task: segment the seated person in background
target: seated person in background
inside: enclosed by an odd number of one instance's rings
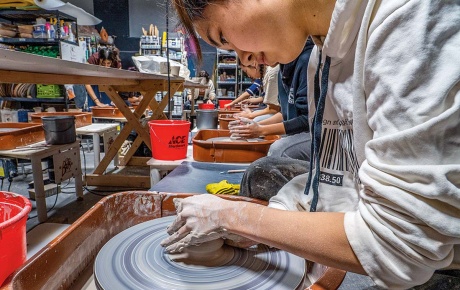
[[[278,79],[278,95],[281,111],[271,117],[256,123],[240,125],[238,121],[234,121],[229,124],[231,133],[238,134],[243,137],[252,138],[269,135],[285,135],[283,138],[274,142],[270,148],[268,155],[280,157],[287,157],[309,161],[310,150],[309,149],[310,139],[309,135],[307,89],[307,67],[311,51],[314,45],[312,40],[309,38],[300,56],[293,61],[285,65],[280,65],[280,76]]]
[[[229,108],[234,105],[239,103],[243,103],[258,104],[263,102],[263,97],[259,96],[260,92],[260,89],[262,85],[262,79],[260,78],[255,78],[253,82],[250,87],[246,89],[243,93],[236,98],[236,99],[229,103],[224,105],[224,108]],[[245,71],[251,78],[254,78],[250,75]]]
[[[124,100],[125,104],[129,107],[135,106],[139,104],[140,100],[142,100],[142,96],[140,93],[134,92],[119,92],[120,97]],[[110,104],[114,106],[113,102]]]
[[[267,156],[252,162],[244,174],[240,187],[240,195],[268,200],[273,196],[289,181],[296,176],[306,173],[309,167],[311,139],[308,122],[308,111],[307,86],[308,81],[307,74],[307,67],[311,52],[314,46],[313,41],[309,38],[300,56],[288,64],[280,65],[279,90],[279,99],[281,111],[273,116],[260,122],[241,126],[230,126],[230,133],[236,133],[249,138],[270,135],[285,135],[280,139],[274,142],[270,147]]]
[[[139,92],[118,92],[120,96],[124,101],[127,106],[130,107],[138,105],[140,101],[141,101],[143,97],[141,93]],[[130,67],[126,70],[131,71],[137,71],[139,70],[135,67]],[[114,102],[109,103],[113,106],[116,106],[112,103]]]
[[[68,84],[70,85],[65,85],[66,93],[67,97],[69,101],[73,101],[77,109],[82,109],[82,111],[87,111],[87,103],[88,95],[86,89],[84,85],[79,85],[73,84],[75,85]]]
[[[121,61],[119,58],[119,53],[118,49],[114,48],[102,48],[97,52],[90,56],[87,63],[101,66],[121,69],[122,66]],[[104,107],[109,106],[111,101],[108,96],[104,93],[100,92],[97,85],[85,85],[87,91],[90,98],[88,101],[88,107],[96,106],[100,107]]]
[[[258,110],[251,111],[248,109],[246,109],[240,113],[236,113],[234,117],[251,119],[255,122],[259,122],[272,116],[280,111],[280,108],[278,98],[278,86],[279,64],[274,67],[262,66],[257,65],[257,67],[249,66],[241,67],[249,76],[254,76],[262,78],[262,85],[261,89],[263,98],[263,102],[266,106],[265,108]]]
[[[190,106],[192,98],[193,96],[195,104],[200,103],[202,103],[215,104],[216,100],[216,96],[214,84],[209,75],[205,70],[201,70],[197,76],[202,78],[201,83],[201,84],[206,85],[209,87],[207,89],[201,88],[194,89],[193,93],[194,93],[192,97],[192,90],[188,89],[187,92],[187,100],[185,106]]]

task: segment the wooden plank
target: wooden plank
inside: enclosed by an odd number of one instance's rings
[[[139,135],[133,142],[128,150],[123,156],[124,163],[120,163],[120,160],[119,163],[121,166],[125,166],[134,155],[137,150],[141,145],[143,141],[142,142],[142,138],[139,138]],[[150,142],[147,144],[146,144],[149,148],[150,149],[151,149]]]
[[[121,80],[122,81],[128,79],[137,81],[144,80],[162,80],[167,81],[169,76],[161,74],[151,74],[105,67],[97,65],[93,65],[85,63],[81,63],[26,53],[1,49],[0,52],[0,71],[11,71],[24,73],[29,72],[47,75],[48,77],[52,76],[48,81],[52,81],[55,76],[63,75],[77,77],[85,77],[92,81],[85,84],[101,84],[103,79]],[[169,78],[172,81],[184,82],[184,78],[171,76]],[[33,78],[23,83],[36,83]],[[121,82],[115,81],[110,84],[122,84]],[[75,80],[68,83],[75,84]]]
[[[156,92],[165,90],[165,81],[163,80],[150,80],[146,81],[141,79],[137,85],[134,85],[112,84],[112,85],[115,89],[116,90],[120,92],[140,92],[144,94],[145,92],[154,91]]]
[[[142,125],[139,120],[140,116],[135,116],[131,110],[119,96],[115,89],[110,86],[105,86],[103,89],[112,101],[120,111],[127,120],[128,124],[136,131],[138,135],[144,142],[149,143],[149,135],[148,131]],[[145,106],[144,109],[147,107],[148,101],[142,100],[142,105]],[[138,114],[141,108],[137,108],[136,111]]]
[[[133,79],[102,77],[96,78],[93,76],[79,76],[60,74],[56,74],[36,72],[20,72],[8,70],[0,70],[0,83],[21,83],[44,84],[58,84],[62,85],[67,84],[88,84],[101,85],[105,84],[107,85],[117,83],[123,85],[136,86],[140,81]]]
[[[135,156],[127,160],[123,157],[125,156],[121,156],[119,162],[120,162],[120,166],[150,166],[146,163],[152,158],[150,157],[141,157]]]
[[[112,175],[107,175],[87,174],[85,180],[87,185],[92,186],[99,186],[116,187],[139,188],[150,188],[150,176],[146,176],[124,175],[120,174]]]

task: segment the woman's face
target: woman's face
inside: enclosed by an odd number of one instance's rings
[[[253,66],[257,63],[273,66],[279,63],[288,63],[294,60],[301,52],[307,38],[308,34],[292,20],[289,3],[293,1],[279,0],[230,0],[222,4],[211,4],[206,7],[203,14],[204,18],[194,22],[198,34],[208,43],[221,49],[236,51],[242,64],[246,66]]]
[[[257,66],[243,66],[242,64],[241,69],[241,70],[247,74],[250,78],[255,79],[260,78],[261,76],[260,72],[260,68],[257,64]]]
[[[102,60],[100,61],[100,65],[106,67],[111,67],[112,63],[112,62],[113,61],[109,60],[105,59],[107,60]]]

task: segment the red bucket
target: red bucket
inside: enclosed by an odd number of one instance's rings
[[[0,285],[2,285],[6,278],[11,274],[25,262],[27,255],[26,232],[26,223],[28,215],[31,210],[31,204],[28,199],[20,195],[8,192],[0,191],[0,275]]]
[[[224,109],[225,109],[225,105],[230,103],[233,101],[231,100],[219,100],[219,108]]]
[[[215,109],[215,105],[214,104],[200,103],[198,105],[198,109],[203,110],[211,110]]]
[[[186,158],[190,125],[190,121],[176,120],[154,120],[149,122],[151,145],[153,158],[161,160],[177,160]]]

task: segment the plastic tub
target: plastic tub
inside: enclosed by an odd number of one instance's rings
[[[42,112],[38,113],[32,113],[31,116],[31,122],[38,123],[42,123],[42,117],[57,116],[74,116],[75,118],[75,124],[76,128],[87,126],[92,124],[92,113],[90,112]]]
[[[230,137],[230,133],[229,130],[199,130],[192,140],[193,144],[193,157],[195,161],[204,162],[237,163],[250,163],[262,157],[266,156],[271,144],[281,137],[277,135],[268,135],[258,142],[236,141],[223,141],[211,140],[215,138]]]
[[[4,282],[6,278],[25,262],[27,255],[26,232],[26,223],[28,215],[31,210],[31,204],[28,199],[20,195],[8,192],[4,192],[0,191],[0,273],[0,286]]]
[[[219,124],[219,129],[227,130],[230,128],[228,127],[230,122],[235,120],[237,119],[233,117],[233,114],[220,114],[218,118]]]

